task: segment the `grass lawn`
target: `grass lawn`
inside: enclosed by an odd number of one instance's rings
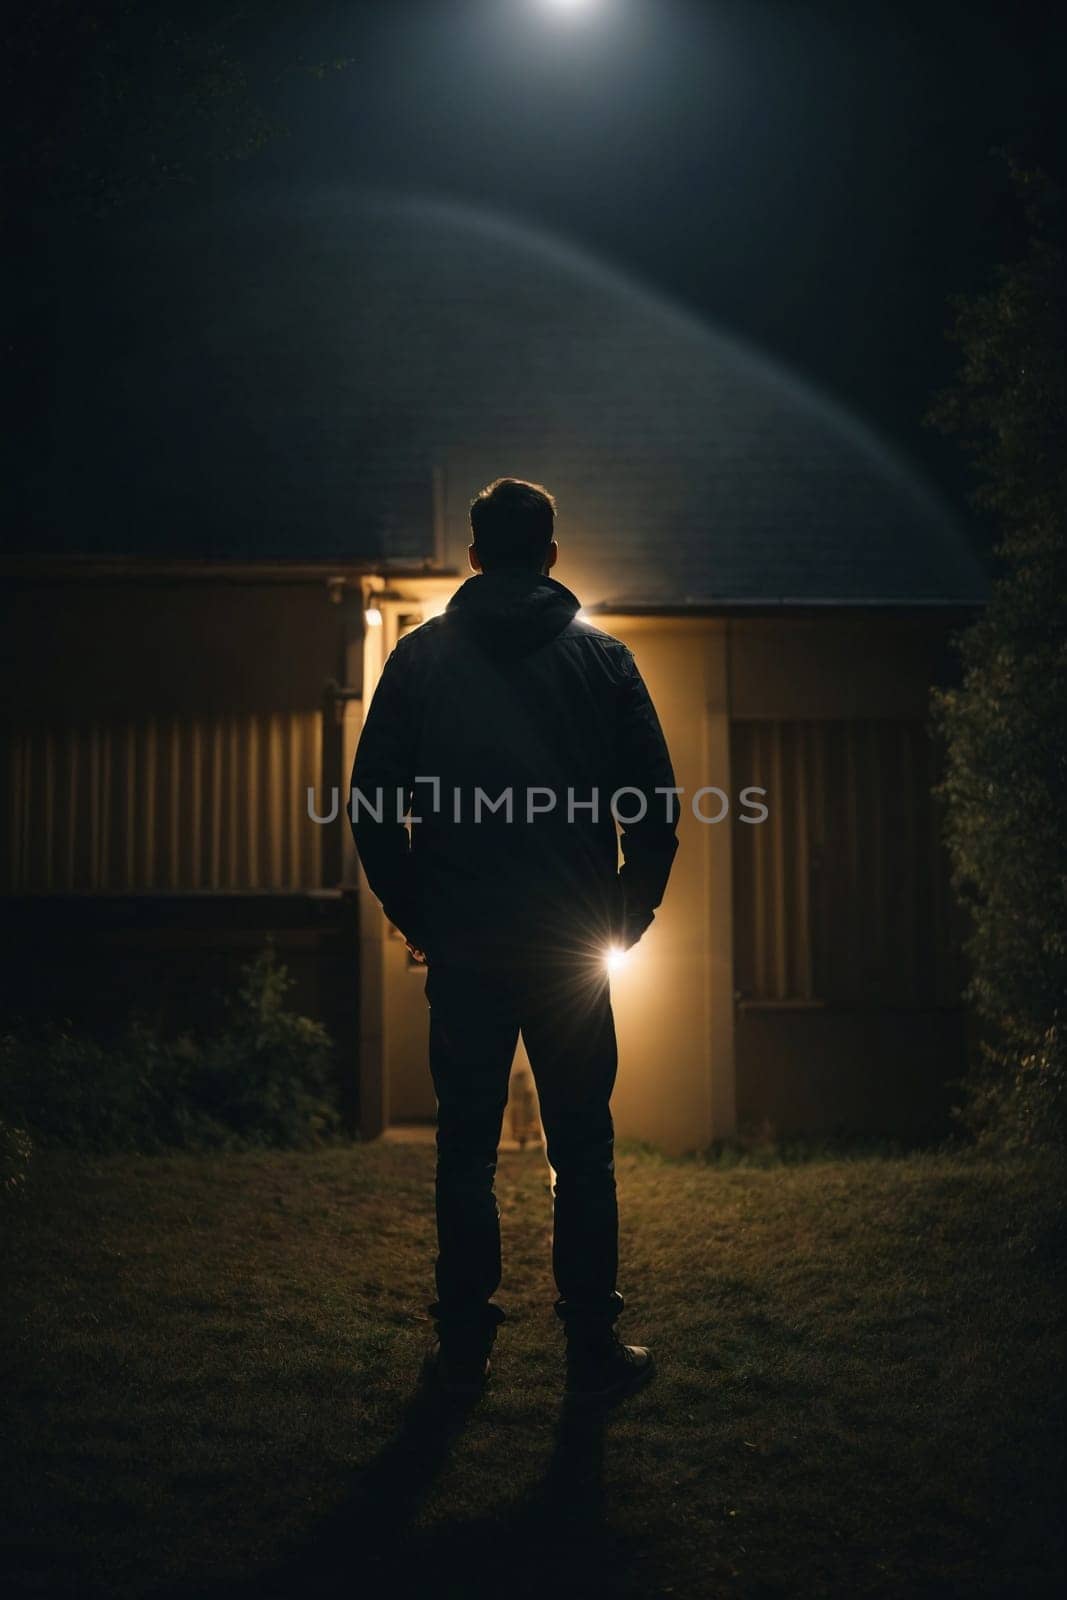
[[[420,1397],[415,1378],[430,1332],[433,1149],[422,1145],[369,1145],[310,1153],[92,1160],[38,1155],[22,1192],[4,1197],[7,1438],[0,1491],[13,1595],[539,1596],[1041,1595],[1058,1587],[1062,1457],[1058,1264],[1064,1224],[1055,1167],[928,1156],[730,1170],[627,1153],[619,1161],[627,1337],[654,1344],[661,1371],[649,1390],[604,1416],[561,1416],[561,1340],[551,1309],[548,1199],[539,1155],[503,1155],[499,1186],[507,1258],[492,1390],[467,1414]]]

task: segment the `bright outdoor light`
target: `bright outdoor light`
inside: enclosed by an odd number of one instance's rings
[[[620,946],[611,946],[605,953],[605,965],[609,973],[616,972],[628,962],[631,953]]]
[[[366,625],[374,627],[382,626],[382,614],[380,609],[374,605],[366,609],[364,614]]]
[[[597,0],[540,0],[546,10],[563,15],[572,15],[582,13],[594,8]]]

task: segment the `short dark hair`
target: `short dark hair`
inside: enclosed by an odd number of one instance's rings
[[[484,571],[505,567],[539,571],[544,565],[553,536],[556,504],[552,495],[539,484],[504,476],[481,489],[470,505],[470,522],[475,546]]]

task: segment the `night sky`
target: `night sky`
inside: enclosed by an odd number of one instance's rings
[[[1067,33],[1018,3],[856,4],[809,0],[404,0],[393,4],[265,6],[234,26],[225,47],[247,73],[250,101],[279,130],[249,159],[198,160],[193,132],[186,181],[143,194],[134,186],[101,221],[75,222],[61,182],[39,196],[18,247],[29,270],[49,233],[76,255],[81,229],[122,229],[128,216],[278,184],[335,183],[464,201],[555,233],[592,251],[798,370],[888,435],[959,503],[966,484],[955,450],[920,424],[932,391],[951,377],[955,355],[945,338],[949,294],[981,287],[993,262],[1018,244],[1006,173],[992,152],[1004,144],[1061,175],[1065,149],[1059,94],[1067,72]],[[78,161],[79,63],[68,49],[52,173]],[[47,389],[48,339],[37,337],[21,345],[21,366],[31,368],[23,436]],[[156,70],[149,62],[134,94],[146,116],[128,116],[127,145],[152,142]]]

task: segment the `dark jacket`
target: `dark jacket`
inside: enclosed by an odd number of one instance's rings
[[[432,961],[503,964],[543,958],[546,951],[594,954],[612,939],[630,944],[647,927],[663,895],[677,846],[674,801],[655,790],[673,788],[675,780],[659,721],[630,650],[608,634],[576,618],[579,601],[551,577],[505,571],[471,577],[453,596],[445,612],[400,640],[385,665],[367,714],[353,769],[348,815],[367,879],[389,918]],[[623,788],[641,791],[618,796],[615,808],[629,817],[648,807],[642,819],[621,824],[622,868],[611,797]],[[398,816],[397,791],[413,816],[410,833]],[[597,792],[597,816],[588,806]]]

